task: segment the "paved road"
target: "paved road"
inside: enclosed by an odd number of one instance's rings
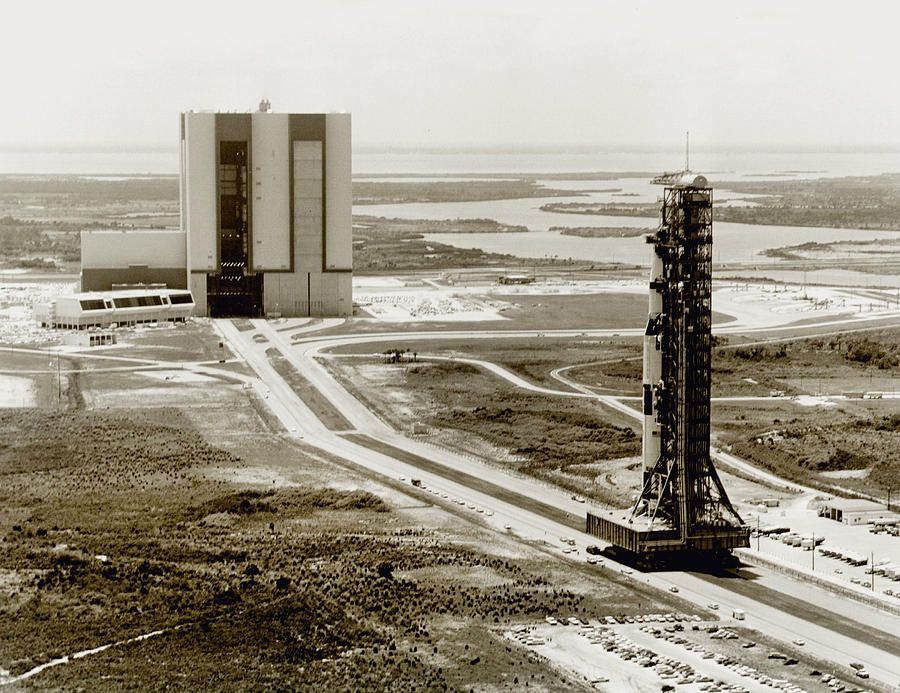
[[[900,638],[897,634],[874,629],[841,612],[800,601],[764,584],[753,584],[759,577],[756,569],[745,567],[736,572],[742,578],[720,577],[696,573],[697,578],[714,583],[720,583],[724,580],[728,580],[728,588],[736,593],[780,610],[788,611],[830,631],[835,631],[859,641],[866,641],[892,655],[900,657]]]
[[[815,493],[814,489],[788,481],[729,454],[713,448],[710,452],[711,457],[717,461],[738,470],[746,476],[774,486],[798,492]],[[643,418],[641,412],[626,404],[618,397],[593,393],[596,399],[610,407],[625,414],[631,418],[639,421]],[[592,393],[591,389],[563,375],[564,367],[553,371],[551,375],[567,385],[584,393]]]
[[[568,498],[565,494],[529,479],[515,477],[495,468],[406,437],[394,431],[339,385],[314,357],[320,349],[347,343],[396,340],[401,334],[309,338],[292,342],[263,321],[254,321],[254,326],[271,341],[257,345],[249,332],[239,333],[227,320],[217,323],[237,353],[243,356],[269,388],[268,403],[287,427],[308,443],[386,476],[404,475],[421,479],[425,487],[494,511],[494,516],[472,515],[498,528],[505,525],[524,538],[558,546],[559,536],[573,537],[580,552],[598,540],[573,528],[587,507]],[[900,630],[900,619],[865,606],[845,601],[812,585],[797,582],[753,568],[756,579],[714,578],[687,573],[630,574],[627,579],[664,590],[673,585],[679,587],[679,595],[701,606],[713,600],[728,609],[743,608],[747,614],[747,625],[782,640],[805,639],[811,653],[841,664],[855,659],[864,663],[876,679],[892,682],[900,666],[900,658],[886,645]],[[345,437],[328,430],[273,370],[264,352],[273,345],[355,425],[357,433]],[[447,338],[447,333],[431,334],[425,338]],[[423,337],[405,332],[406,339]],[[847,635],[848,619],[854,630]],[[520,334],[533,336],[539,333],[528,331]]]

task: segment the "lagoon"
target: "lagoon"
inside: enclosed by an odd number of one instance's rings
[[[616,262],[645,266],[649,263],[647,247],[642,237],[620,238],[587,238],[563,235],[549,227],[603,226],[653,229],[658,225],[657,217],[603,216],[541,211],[543,204],[563,202],[656,202],[662,189],[641,178],[622,178],[609,181],[540,181],[543,185],[587,193],[581,196],[513,199],[470,202],[410,203],[354,206],[354,214],[407,219],[462,219],[479,218],[494,219],[502,224],[526,226],[528,233],[426,234],[426,239],[460,248],[474,248],[526,258],[554,257],[594,262]],[[763,250],[813,241],[822,242],[899,238],[898,232],[852,229],[738,224],[731,222],[714,222],[713,258],[715,263],[753,263],[759,265],[775,265],[778,259],[761,256]],[[714,198],[719,204],[729,200],[740,204],[738,198],[750,197],[714,188]],[[623,197],[617,193],[592,191],[616,188],[636,195]]]
[[[641,236],[626,238],[586,238],[564,235],[554,231],[536,231],[521,233],[493,233],[465,234],[441,233],[425,234],[426,240],[462,248],[479,248],[487,252],[508,254],[524,258],[540,258],[551,257],[601,263],[615,262],[649,267],[649,253],[647,244]],[[714,224],[713,257],[715,263],[752,263],[757,266],[776,266],[779,260],[759,255],[763,250],[810,241],[827,242],[842,240],[864,240],[877,238],[900,237],[897,232],[807,227],[763,226],[718,222]],[[627,226],[626,221],[636,221],[627,217],[605,217],[609,226]]]

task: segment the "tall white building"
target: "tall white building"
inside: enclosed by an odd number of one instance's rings
[[[213,316],[259,316],[276,313],[286,316],[344,316],[352,311],[351,170],[351,126],[349,114],[271,114],[265,100],[256,113],[185,112],[181,116],[181,222],[186,236],[189,285],[198,314]]]

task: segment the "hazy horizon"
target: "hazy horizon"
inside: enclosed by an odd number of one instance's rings
[[[8,147],[59,147],[66,143],[175,148],[180,112],[193,109],[250,111],[266,96],[278,112],[351,111],[356,148],[511,149],[582,146],[679,150],[685,129],[692,132],[692,147],[805,148],[828,150],[900,148],[900,93],[893,70],[900,61],[900,45],[895,36],[900,6],[874,0],[860,0],[848,11],[846,4],[821,0],[669,3],[640,0],[493,1],[351,0],[241,3],[231,0],[126,4],[105,1],[16,3],[6,10],[8,31],[0,47],[7,104],[0,112],[0,140]]]
[[[470,144],[472,143],[417,143],[353,143],[354,153],[492,153],[496,154],[565,153],[667,153],[684,152],[684,142],[677,146],[666,144],[636,144],[632,143],[614,144],[559,143],[542,145],[518,145],[507,143],[496,143]],[[900,153],[900,143],[868,144],[855,145],[830,143],[811,144],[773,143],[733,143],[690,145],[691,153],[725,153],[729,152],[758,153]],[[0,143],[0,152],[15,153],[117,153],[147,152],[152,153],[178,153],[178,143],[102,142],[64,142],[32,144]]]

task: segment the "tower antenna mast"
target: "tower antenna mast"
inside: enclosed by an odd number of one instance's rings
[[[686,138],[685,161],[685,171],[690,171],[689,156],[689,131],[686,131]]]

